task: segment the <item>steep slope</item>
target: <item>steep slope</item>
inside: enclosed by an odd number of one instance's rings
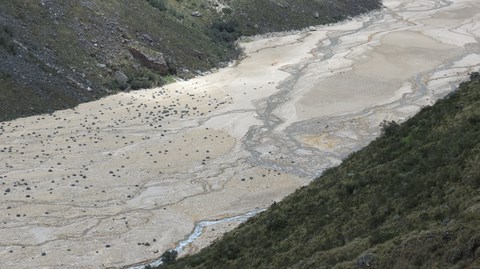
[[[339,166],[328,170],[321,177],[242,225],[199,253],[160,268],[480,268],[480,191],[480,171],[478,167],[480,158],[480,75],[474,72],[471,76],[471,82],[461,84],[460,89],[431,107],[426,107],[417,115],[401,125],[392,122],[384,123],[384,134],[365,148],[353,154]]]
[[[303,27],[313,24],[332,22],[367,11],[378,8],[380,1],[376,0],[295,1],[253,0],[219,1],[168,0],[104,1],[97,0],[65,1],[46,0],[38,1],[22,1],[4,0],[0,12],[0,112],[0,121],[72,107],[79,103],[97,99],[118,91],[150,87],[163,84],[171,80],[170,75],[175,74],[184,78],[189,78],[214,67],[221,66],[238,56],[239,52],[233,42],[240,36]]]
[[[298,0],[294,1],[276,0],[238,0],[229,2],[233,11],[231,15],[234,21],[238,23],[238,27],[242,34],[249,35],[277,31],[296,29],[311,25],[325,24],[346,19],[346,18],[354,16],[379,8],[379,2],[375,1],[341,0],[332,1],[318,0]]]

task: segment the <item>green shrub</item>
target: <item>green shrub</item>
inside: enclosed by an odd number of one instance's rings
[[[210,28],[210,34],[215,42],[220,42],[224,43],[233,44],[235,40],[241,36],[241,32],[237,29],[238,25],[237,21],[231,20],[226,21],[222,20],[217,20],[212,23],[212,24]]]
[[[226,15],[230,15],[234,12],[233,11],[232,9],[228,7],[224,7],[223,9],[222,7],[222,12]]]
[[[161,257],[161,261],[165,264],[169,264],[173,263],[176,259],[178,255],[177,251],[173,250],[168,250],[163,253]]]
[[[166,11],[167,9],[167,1],[165,0],[147,0],[150,5],[156,8],[161,11]]]
[[[6,50],[9,54],[14,55],[17,53],[15,45],[13,41],[13,32],[11,28],[5,25],[6,26],[1,27],[0,32],[0,48],[2,48]]]
[[[398,129],[399,125],[397,122],[393,121],[387,121],[385,120],[380,124],[382,133],[385,134],[389,135],[392,134]]]
[[[161,76],[152,72],[152,71],[145,69],[143,69],[132,73],[128,76],[129,78],[127,82],[133,90],[151,88],[164,84]]]

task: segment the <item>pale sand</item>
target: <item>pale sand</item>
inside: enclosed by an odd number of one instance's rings
[[[297,118],[295,121],[330,115],[335,115],[355,112],[389,99],[401,85],[404,81],[416,74],[429,70],[443,63],[448,59],[460,53],[461,49],[454,46],[444,45],[419,33],[411,31],[399,31],[387,34],[380,39],[381,45],[375,46],[368,56],[368,60],[361,61],[353,65],[351,70],[330,78],[320,80],[312,81],[302,79],[298,84],[300,88],[312,90],[305,94],[296,105]]]
[[[300,31],[293,34],[254,38],[244,45],[246,56],[239,64],[205,76],[159,88],[115,95],[68,110],[0,123],[0,189],[3,194],[0,199],[0,261],[4,267],[89,268],[120,267],[157,258],[163,251],[173,248],[190,233],[198,222],[237,216],[278,201],[351,153],[376,137],[382,120],[405,120],[423,107],[446,95],[472,71],[478,69],[480,59],[478,41],[480,37],[479,4],[472,0],[462,0],[440,8],[431,0],[421,1],[385,1],[386,10],[330,26],[319,26],[317,31]],[[187,248],[184,254],[196,251],[239,223],[229,222],[205,228],[203,235]]]

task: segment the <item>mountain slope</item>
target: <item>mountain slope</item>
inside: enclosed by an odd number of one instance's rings
[[[379,1],[338,0],[334,1],[316,0],[297,0],[293,1],[277,0],[239,0],[230,2],[233,12],[231,16],[238,23],[238,27],[242,33],[246,35],[303,28],[304,26],[324,24],[339,21],[379,8]]]
[[[240,226],[196,255],[189,256],[163,268],[480,268],[480,168],[480,75],[474,72],[471,82],[461,84],[460,89],[431,107],[427,107],[414,117],[403,124],[387,123],[383,126],[384,134],[365,148],[353,154],[339,166],[328,170],[319,178]]]
[[[0,14],[0,121],[72,107],[79,103],[94,100],[119,91],[157,86],[170,81],[172,75],[188,78],[215,67],[221,66],[238,56],[240,52],[233,42],[240,36],[289,29],[295,29],[313,24],[329,23],[380,7],[380,0],[353,0],[317,1],[295,0],[291,1],[263,0],[258,1],[250,0],[223,1],[219,0],[137,0],[133,1],[95,0],[69,1],[47,0],[38,1],[30,0],[23,1],[3,0]]]

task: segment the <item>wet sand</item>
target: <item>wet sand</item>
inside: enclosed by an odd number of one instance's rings
[[[385,1],[386,9],[349,21],[293,34],[266,38],[257,37],[244,44],[246,56],[240,63],[205,76],[159,88],[115,95],[68,110],[0,123],[0,261],[5,267],[28,268],[32,266],[54,268],[118,268],[157,258],[166,250],[174,248],[194,230],[196,224],[204,220],[220,220],[267,207],[318,176],[324,169],[337,164],[350,153],[366,145],[379,134],[379,124],[384,120],[403,121],[450,92],[473,71],[479,69],[480,4],[473,1],[403,1]],[[233,221],[208,226],[193,244],[186,247],[184,253],[194,252],[240,223]]]

